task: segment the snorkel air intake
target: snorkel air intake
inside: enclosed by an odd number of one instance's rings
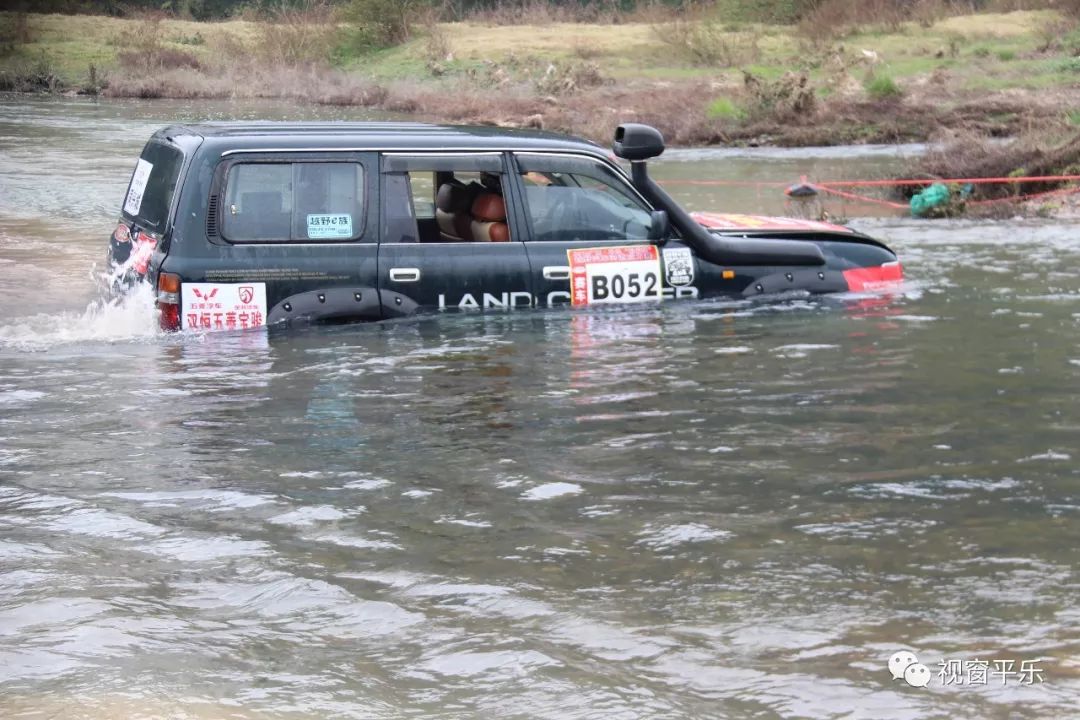
[[[615,155],[631,162],[631,178],[634,186],[655,208],[665,210],[672,224],[678,231],[683,241],[695,248],[703,258],[719,265],[824,265],[825,259],[820,247],[812,243],[794,240],[731,238],[713,234],[697,222],[654,181],[649,177],[645,161],[663,153],[665,148],[663,137],[660,132],[651,126],[626,122],[616,129],[612,150]]]

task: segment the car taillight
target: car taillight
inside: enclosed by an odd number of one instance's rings
[[[153,252],[157,245],[157,238],[142,231],[138,231],[134,239],[135,240],[132,263],[132,266],[138,274],[145,275],[147,271]]]
[[[121,222],[116,227],[112,235],[113,240],[118,243],[127,243],[131,242],[131,235],[130,230],[125,223]]]
[[[180,306],[180,293],[181,281],[180,276],[172,273],[162,272],[158,274],[156,303],[159,310],[160,326],[165,331],[177,331],[181,329]]]
[[[903,270],[899,261],[891,261],[878,266],[856,268],[843,271],[843,275],[848,284],[849,290],[853,292],[886,290],[900,286],[903,279]]]

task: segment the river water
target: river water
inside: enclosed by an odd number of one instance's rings
[[[156,127],[176,119],[337,115],[280,106],[88,101],[7,96],[0,106],[0,718],[277,718],[1076,717],[1080,703],[1080,446],[1080,224],[1045,220],[986,223],[859,219],[852,224],[884,238],[901,254],[909,280],[896,296],[692,303],[616,311],[463,314],[404,322],[280,333],[159,336],[144,296],[119,304],[98,299],[96,275],[138,149]],[[841,149],[828,152],[674,152],[654,169],[665,180],[881,177],[900,162],[895,152]],[[672,184],[670,190],[696,209],[781,212],[784,201],[768,190]],[[900,649],[912,650],[933,674],[927,688],[892,679],[886,663]],[[981,683],[976,659],[991,663]]]

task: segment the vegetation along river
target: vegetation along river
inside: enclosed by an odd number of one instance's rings
[[[852,223],[886,239],[903,258],[908,279],[898,295],[742,302],[690,302],[617,311],[457,314],[413,321],[279,333],[160,336],[143,295],[119,305],[100,301],[95,277],[139,148],[155,128],[178,119],[334,115],[283,106],[88,101],[7,96],[0,101],[0,716],[253,718],[570,717],[1038,718],[1075,716],[1080,696],[1080,276],[1080,224],[1050,220],[990,222],[859,219]],[[839,149],[831,151],[672,151],[654,169],[661,180],[881,177],[901,161],[894,150]],[[671,183],[670,190],[694,209],[782,212],[778,192]],[[900,649],[912,650],[933,675],[925,688],[892,677],[886,663]]]

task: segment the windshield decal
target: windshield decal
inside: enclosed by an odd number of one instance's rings
[[[348,238],[353,236],[352,217],[349,213],[335,213],[333,214],[307,214],[307,233],[309,239],[324,239],[331,238],[335,239]]]
[[[141,207],[144,193],[153,167],[152,163],[140,158],[131,180],[130,186],[123,209],[125,213],[133,216],[137,216]]]

